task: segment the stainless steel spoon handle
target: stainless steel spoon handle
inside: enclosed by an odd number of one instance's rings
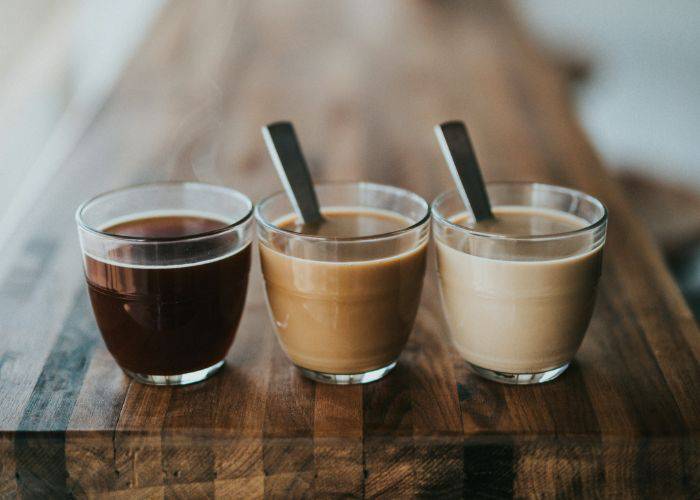
[[[318,201],[307,165],[293,127],[290,122],[276,122],[262,128],[262,133],[271,158],[296,214],[306,224],[317,224],[323,220]]]
[[[493,218],[490,203],[474,149],[465,125],[460,121],[450,121],[435,126],[434,130],[440,145],[443,154],[451,172],[459,193],[466,207],[470,208],[476,221]]]

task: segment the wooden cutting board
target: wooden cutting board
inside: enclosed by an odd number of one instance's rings
[[[506,5],[499,2],[318,1],[260,2],[174,2],[167,5],[89,129],[47,184],[4,250],[0,271],[0,496],[94,496],[107,493],[137,497],[262,496],[485,496],[699,496],[700,338],[697,325],[648,235],[586,139],[573,112],[565,78],[535,48]],[[249,297],[240,329],[223,371],[206,383],[181,388],[151,388],[127,380],[109,356],[95,324],[86,295],[73,216],[79,202],[102,191],[147,180],[195,179],[226,184],[248,193],[255,200],[280,187],[260,136],[260,125],[279,119],[294,120],[316,180],[367,180],[398,185],[431,199],[452,184],[430,127],[449,118],[468,121],[487,180],[532,180],[577,187],[602,199],[610,209],[609,235],[598,302],[590,329],[572,367],[556,381],[536,387],[507,387],[472,376],[448,342],[431,262],[415,330],[395,372],[382,381],[364,386],[334,387],[305,381],[290,365],[277,344],[265,308],[258,262],[254,262]]]

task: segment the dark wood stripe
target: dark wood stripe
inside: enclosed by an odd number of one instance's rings
[[[24,431],[18,431],[15,435],[14,444],[15,468],[15,477],[19,498],[63,498],[68,496],[66,461],[65,450],[65,434],[61,432],[51,432],[43,433]]]
[[[700,498],[700,439],[697,435],[683,441],[681,451],[682,476],[681,477],[681,491],[688,493],[688,498]]]
[[[514,444],[507,438],[500,438],[491,442],[485,442],[476,437],[474,440],[466,439],[463,446],[463,474],[462,493],[464,498],[509,498],[513,496],[516,471],[516,454]]]
[[[68,316],[44,365],[40,376],[25,407],[18,430],[23,431],[65,431],[83,381],[84,375],[95,344],[99,341],[99,333],[95,325],[86,289],[82,287],[76,295],[71,312]]]
[[[30,497],[39,494],[58,494],[68,492],[66,483],[67,475],[65,455],[65,432],[83,381],[88,362],[98,337],[85,289],[81,289],[75,298],[73,308],[55,342],[23,413],[15,443],[16,469],[18,487],[21,495]],[[33,431],[41,431],[36,440]]]

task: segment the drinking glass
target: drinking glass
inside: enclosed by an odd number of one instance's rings
[[[469,228],[470,220],[464,225],[454,223],[466,215],[464,204],[456,191],[449,191],[436,198],[431,207],[442,303],[453,344],[475,372],[488,379],[509,384],[529,384],[550,381],[564,372],[581,344],[593,311],[607,228],[607,210],[600,201],[580,191],[539,183],[491,183],[486,186],[492,206],[545,209],[554,213],[573,215],[586,223],[581,228],[556,234],[512,236],[478,232]]]
[[[367,383],[381,378],[393,369],[412,329],[420,299],[425,269],[427,243],[429,236],[429,206],[421,197],[407,190],[371,183],[318,184],[317,193],[323,214],[330,215],[334,212],[369,212],[389,214],[405,219],[405,227],[389,233],[367,236],[334,238],[304,234],[280,227],[281,222],[294,217],[293,208],[284,192],[277,193],[260,202],[255,211],[258,228],[261,262],[270,314],[280,343],[287,355],[307,378],[333,384]]]
[[[250,264],[252,229],[252,203],[244,194],[229,188],[192,182],[171,182],[139,185],[102,194],[84,203],[78,208],[76,216],[86,278],[94,314],[107,348],[124,371],[139,382],[158,385],[184,385],[206,379],[220,368],[234,339],[245,301]],[[166,225],[168,218],[203,218],[217,221],[215,229],[174,237],[152,234],[133,236],[113,234],[106,230],[120,223],[154,218]]]

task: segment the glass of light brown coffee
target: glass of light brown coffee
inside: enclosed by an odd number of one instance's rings
[[[332,183],[315,186],[325,221],[319,225],[309,226],[300,222],[284,192],[277,193],[260,202],[256,208],[261,262],[270,314],[280,343],[287,355],[305,376],[317,381],[335,384],[365,383],[380,379],[394,368],[412,330],[420,299],[425,269],[430,216],[427,202],[412,192],[394,187],[369,183]]]
[[[495,218],[475,223],[455,190],[442,194],[432,203],[433,225],[442,302],[454,346],[475,372],[488,379],[511,384],[532,384],[552,380],[565,371],[580,346],[592,315],[601,266],[607,223],[607,210],[600,200],[579,191],[550,185],[530,183],[493,183],[486,186]]]

